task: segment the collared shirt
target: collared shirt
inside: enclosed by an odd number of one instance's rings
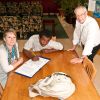
[[[87,16],[85,22],[82,24],[80,24],[77,20],[76,22],[76,26],[74,32],[73,40],[73,44],[76,45],[79,43],[82,43],[84,45],[84,49],[82,53],[82,55],[91,55],[92,53],[93,48],[99,44],[100,44],[100,30],[98,25],[95,19],[89,16]]]
[[[31,36],[29,40],[25,43],[24,49],[28,50],[33,49],[33,51],[39,51],[43,49],[49,49],[53,48],[57,50],[62,50],[63,49],[63,45],[61,43],[51,40],[49,42],[46,46],[41,46],[40,42],[39,41],[39,35],[35,35]]]

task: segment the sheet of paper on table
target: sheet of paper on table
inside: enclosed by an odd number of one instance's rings
[[[32,77],[38,70],[39,72],[39,68],[40,70],[46,63],[50,61],[50,59],[42,57],[41,58],[40,56],[38,61],[33,61],[30,59],[27,61],[21,66],[17,69],[14,71],[17,73],[28,77]]]

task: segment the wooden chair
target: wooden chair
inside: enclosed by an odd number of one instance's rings
[[[88,15],[91,16],[93,16],[93,12],[92,11],[88,11]]]
[[[92,60],[91,62],[87,57],[85,59],[84,57],[83,63],[85,70],[87,73],[91,81],[92,80],[93,80],[96,74],[96,70],[93,63],[92,64]]]
[[[3,92],[3,88],[1,84],[0,85],[0,100],[1,100],[1,97]]]

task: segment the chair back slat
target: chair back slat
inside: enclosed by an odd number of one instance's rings
[[[3,88],[1,84],[0,85],[0,100],[1,100],[1,97],[3,92]]]
[[[87,58],[84,58],[83,62],[84,68],[90,79],[93,80],[96,74],[96,70],[93,63],[86,57]]]

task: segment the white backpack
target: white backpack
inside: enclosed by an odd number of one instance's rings
[[[57,72],[53,73],[53,74],[49,76],[44,79],[40,79],[37,83],[30,86],[29,89],[29,95],[30,97],[34,97],[39,95],[47,97],[49,96],[53,97],[56,97],[60,99],[65,99],[72,95],[73,94],[75,90],[75,86],[72,82],[70,77],[64,73],[62,72]]]

